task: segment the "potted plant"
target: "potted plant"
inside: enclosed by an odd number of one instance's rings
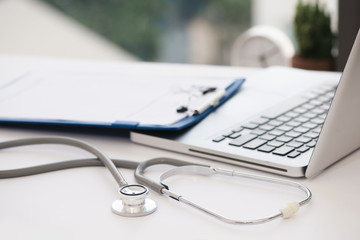
[[[298,46],[297,52],[293,58],[292,63],[293,67],[315,70],[323,70],[328,71],[333,70],[333,64],[332,49],[334,36],[331,29],[331,20],[330,15],[326,12],[324,8],[319,5],[318,0],[314,3],[305,3],[300,0],[299,1],[296,8],[296,12],[294,20],[294,24],[295,36]]]

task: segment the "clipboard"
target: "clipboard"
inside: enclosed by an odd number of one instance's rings
[[[126,74],[119,72],[110,73],[106,72],[62,71],[36,72],[31,71],[0,86],[0,123],[28,124],[74,126],[126,129],[131,130],[158,130],[177,131],[191,126],[199,122],[233,96],[245,81],[245,79],[235,79],[215,77],[206,77],[176,76],[138,73]]]

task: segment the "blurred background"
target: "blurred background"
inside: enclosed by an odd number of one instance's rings
[[[42,56],[88,59],[131,61],[140,61],[227,65],[231,64],[231,52],[236,39],[248,29],[257,25],[269,25],[281,30],[289,39],[296,50],[297,44],[294,38],[293,20],[298,0],[152,0],[146,1],[138,0],[0,0],[0,54]],[[339,31],[339,15],[340,11],[339,0],[319,0],[331,17],[331,27],[338,42]],[[334,51],[337,55],[339,45],[335,44]],[[358,0],[353,3],[359,7]]]

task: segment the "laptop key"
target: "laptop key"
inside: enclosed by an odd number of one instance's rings
[[[310,119],[314,118],[318,115],[317,114],[309,112],[308,112],[303,115],[303,116]]]
[[[269,144],[267,145],[275,147],[279,147],[285,144],[283,142],[279,142],[279,141],[274,140],[267,143]]]
[[[319,136],[319,134],[314,132],[309,132],[304,135],[303,136],[308,138],[312,138],[312,139],[320,137]]]
[[[283,115],[281,116],[280,116],[277,118],[275,119],[282,122],[287,122],[291,120],[293,118]]]
[[[293,127],[297,127],[301,125],[301,122],[296,121],[292,120],[292,121],[286,123],[287,126]]]
[[[219,136],[214,138],[211,140],[214,142],[220,142],[226,138],[223,136]]]
[[[285,136],[293,138],[295,138],[299,137],[302,133],[293,131],[288,131],[290,132],[285,133]]]
[[[258,127],[259,125],[260,124],[254,123],[248,122],[250,123],[246,123],[240,126],[243,128],[248,129],[250,129],[252,130]]]
[[[257,135],[251,134],[248,134],[241,136],[236,139],[235,139],[229,143],[229,145],[236,146],[241,146],[254,139],[257,138]]]
[[[324,121],[325,120],[319,117],[316,118],[310,120],[310,122],[317,124],[323,124]]]
[[[305,123],[301,126],[307,128],[311,129],[315,128],[319,125],[314,123],[308,122]]]
[[[230,135],[228,137],[232,139],[235,139],[242,135],[242,133],[240,132],[235,132]]]
[[[308,103],[315,106],[321,105],[323,103],[319,100],[317,99],[319,98],[317,98],[312,100]]]
[[[281,137],[277,137],[276,140],[286,143],[287,143],[293,140],[293,138],[292,137],[284,136],[279,136]]]
[[[276,136],[280,136],[284,134],[285,132],[284,131],[280,131],[280,130],[275,129],[269,132],[268,133],[268,134]]]
[[[261,146],[265,144],[268,141],[259,139],[255,139],[245,144],[243,147],[248,149],[252,149],[252,150],[256,149]]]
[[[311,148],[304,146],[303,146],[299,148],[298,147],[297,151],[303,153],[309,150]]]
[[[257,149],[257,150],[262,152],[269,153],[275,149],[276,149],[275,147],[267,145],[262,145],[262,146]]]
[[[322,126],[318,126],[318,127],[314,129],[313,128],[311,132],[313,132],[319,134],[320,134],[321,130],[322,130]]]
[[[310,108],[311,110],[314,106],[308,103],[306,103],[301,106],[301,107],[309,110]]]
[[[302,136],[300,137],[295,139],[295,141],[300,142],[305,144],[310,142],[312,139],[311,138],[307,138],[307,137]]]
[[[269,125],[277,127],[282,125],[284,123],[278,120],[272,120],[268,122]]]
[[[283,126],[279,126],[277,129],[285,132],[289,131],[293,129],[293,127],[285,125],[281,125]]]
[[[294,151],[290,153],[286,156],[290,158],[295,158],[299,156],[301,153],[296,151]]]
[[[302,114],[308,111],[308,109],[302,107],[298,107],[293,110],[294,112]]]
[[[278,147],[275,151],[271,152],[276,155],[284,156],[288,154],[293,151],[294,151],[294,148],[287,146],[283,146],[279,148]]]
[[[277,137],[275,135],[271,135],[267,133],[264,135],[260,136],[261,139],[270,141],[275,139]]]
[[[262,125],[258,128],[265,131],[270,131],[276,128],[274,127],[276,126],[270,126],[272,125],[264,124],[266,125]]]
[[[304,143],[293,141],[292,142],[285,144],[290,147],[298,148],[304,145],[302,144]]]
[[[314,141],[313,139],[312,141],[306,144],[306,146],[310,147],[311,148],[315,147],[316,143],[315,139]]]
[[[300,126],[295,128],[294,127],[293,131],[298,132],[303,134],[308,132],[310,129],[309,128],[305,128],[305,127]]]
[[[254,129],[256,130],[251,131],[251,134],[260,135],[258,136],[265,134],[266,132],[266,131],[258,129]]]
[[[291,112],[287,112],[284,116],[292,118],[298,117],[300,114],[301,113],[297,113],[293,111],[289,111]]]
[[[300,116],[293,119],[293,120],[297,122],[305,123],[309,121],[310,119],[306,117],[302,116]]]
[[[323,114],[327,112],[328,111],[320,108],[313,108],[315,109],[311,110],[311,114],[312,113],[320,115]]]
[[[227,137],[231,135],[232,133],[233,135],[233,131],[229,130],[227,131],[223,133],[222,132],[222,136]]]
[[[235,132],[240,132],[244,130],[244,128],[240,127],[235,127],[237,128],[233,128],[232,131]]]

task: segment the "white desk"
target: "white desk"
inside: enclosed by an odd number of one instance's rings
[[[313,179],[298,179],[313,191],[313,199],[292,218],[287,220],[278,220],[261,225],[249,226],[238,226],[225,224],[203,214],[169,198],[150,192],[149,196],[158,203],[158,209],[154,214],[139,218],[125,218],[113,214],[110,209],[111,204],[118,196],[116,183],[105,168],[95,167],[73,169],[20,178],[0,180],[0,239],[202,239],[359,239],[360,233],[358,218],[360,214],[360,193],[358,185],[360,181],[360,151],[357,151]],[[134,144],[124,135],[112,135],[68,131],[42,130],[0,127],[0,141],[33,136],[58,135],[72,137],[87,141],[102,150],[111,157],[140,161],[161,156],[177,158],[190,161],[194,161],[237,170],[273,176],[268,174],[188,156]],[[32,146],[1,151],[0,169],[4,169],[90,156],[82,151],[68,147],[52,146]],[[174,66],[171,70],[186,71],[196,74],[207,72],[213,74],[247,74],[253,72],[249,69],[218,67],[211,68],[202,66]],[[206,200],[207,204],[223,204],[225,212],[234,211],[236,206],[230,205],[231,201],[221,192]],[[263,207],[252,204],[245,207],[245,212],[268,213],[265,211],[257,211]],[[133,171],[120,169],[129,183],[134,183]],[[199,177],[184,177],[188,180],[201,186],[203,180]],[[161,169],[156,168],[150,177],[155,177]],[[196,188],[188,189],[190,194],[196,194]],[[259,192],[254,191],[255,197],[264,198]],[[268,209],[271,213],[278,209]],[[238,196],[243,194],[239,188]],[[277,204],[272,199],[270,204]],[[243,216],[240,212],[239,219]]]

